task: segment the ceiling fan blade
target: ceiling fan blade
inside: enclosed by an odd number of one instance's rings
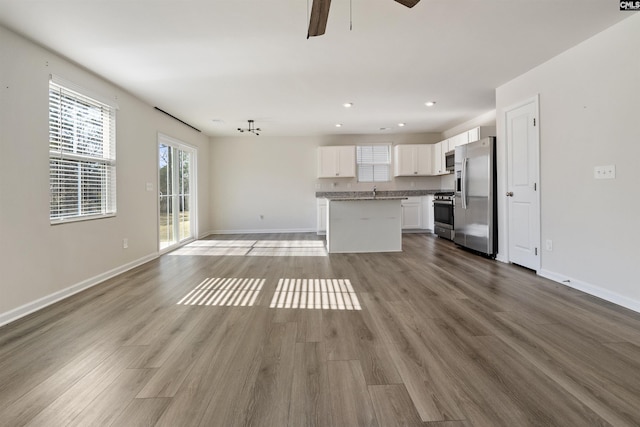
[[[307,38],[321,35],[325,33],[329,12],[331,0],[313,0],[308,32]]]
[[[420,0],[394,0],[397,2],[409,8],[411,8],[417,4]]]

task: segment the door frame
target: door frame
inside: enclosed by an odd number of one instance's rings
[[[504,149],[505,159],[504,170],[504,189],[508,192],[509,176],[509,165],[510,157],[507,127],[507,117],[509,113],[528,104],[533,103],[536,119],[535,131],[537,140],[535,169],[537,173],[537,190],[535,194],[537,206],[536,215],[534,219],[536,223],[537,234],[535,236],[538,253],[537,261],[534,270],[538,273],[541,268],[542,251],[541,244],[541,238],[542,234],[541,225],[541,194],[543,187],[541,184],[541,136],[540,127],[541,123],[540,116],[540,97],[537,93],[536,95],[522,100],[503,109],[502,116],[504,127],[502,130],[505,140]],[[509,252],[510,232],[509,226],[510,220],[509,204],[506,200],[504,207],[504,211],[506,215],[504,225],[506,248],[504,248],[503,259],[506,263],[511,263],[511,257]],[[504,194],[500,197],[506,197]]]
[[[155,149],[156,177],[156,206],[157,220],[156,224],[157,246],[159,254],[166,253],[197,239],[198,234],[197,185],[197,148],[171,136],[158,132]],[[190,152],[192,156],[190,168],[190,179],[189,183],[191,196],[190,205],[191,216],[190,221],[190,225],[192,236],[167,247],[161,249],[160,232],[160,210],[159,193],[160,189],[159,168],[159,148],[160,144],[164,144],[183,149]]]

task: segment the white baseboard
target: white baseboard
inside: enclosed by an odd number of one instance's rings
[[[158,257],[158,252],[144,257],[90,278],[64,289],[4,313],[0,313],[0,326],[10,323],[23,317],[57,302],[98,284],[119,274],[123,273]]]
[[[496,256],[495,260],[504,263],[509,263],[509,261],[507,257],[500,253],[499,252]]]
[[[579,290],[588,294],[602,299],[640,313],[640,301],[619,294],[595,285],[588,283],[547,270],[542,269],[538,271],[538,275],[546,278],[566,286]]]
[[[302,229],[252,229],[230,230],[214,230],[209,232],[208,235],[217,234],[264,234],[287,233],[308,233],[312,232],[314,233],[318,230],[315,228],[306,228]]]

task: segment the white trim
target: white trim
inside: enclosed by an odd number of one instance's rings
[[[111,99],[91,90],[89,90],[66,79],[55,74],[50,74],[50,81],[57,85],[62,86],[69,90],[77,93],[82,96],[91,98],[116,110],[119,110],[119,106],[115,100]]]
[[[201,239],[199,238],[192,237],[183,240],[175,244],[159,250],[159,255],[163,255],[167,253],[171,252],[184,246],[195,241]]]
[[[498,253],[496,256],[495,260],[504,263],[509,263],[509,261],[506,256],[503,255],[505,254]]]
[[[234,230],[214,230],[209,232],[206,236],[214,234],[262,234],[285,233],[316,233],[318,229],[314,228],[306,228],[302,229],[256,229]]]
[[[522,100],[505,108],[501,111],[504,122],[502,131],[504,139],[504,187],[508,192],[509,184],[509,176],[508,172],[509,166],[509,142],[507,139],[507,117],[508,113],[532,103],[534,104],[537,123],[535,127],[538,145],[536,154],[537,172],[537,188],[536,195],[538,207],[537,216],[537,241],[538,253],[536,265],[532,269],[537,272],[541,269],[542,264],[541,255],[542,227],[541,182],[542,178],[541,167],[541,149],[542,145],[540,127],[540,95],[538,92],[536,95]],[[505,262],[510,262],[509,245],[509,204],[507,201],[504,208],[506,221],[504,224],[504,228],[506,248],[498,254],[499,258]]]
[[[0,326],[5,325],[71,296],[75,294],[99,284],[109,279],[155,259],[160,255],[158,253],[154,253],[141,258],[80,282],[64,289],[36,300],[4,313],[0,313]]]
[[[537,274],[542,277],[549,279],[560,284],[583,292],[634,311],[640,313],[640,301],[628,297],[589,283],[578,280],[558,273],[543,269],[540,269]]]
[[[199,235],[198,194],[198,150],[197,146],[191,145],[161,132],[157,132],[156,155],[156,200],[157,222],[156,226],[157,230],[157,243],[158,249],[161,254],[169,252],[178,248],[185,244],[197,239]],[[191,229],[192,227],[192,236],[182,241],[161,249],[160,244],[161,237],[159,234],[160,217],[159,188],[160,184],[159,173],[159,145],[162,144],[188,152],[192,155],[191,172],[193,178],[189,183],[192,192],[191,207],[193,211]]]
[[[161,132],[157,132],[157,143],[159,144],[164,142],[166,146],[167,145],[171,145],[176,146],[180,148],[184,148],[186,150],[197,151],[197,146],[187,143],[179,139],[170,136]]]

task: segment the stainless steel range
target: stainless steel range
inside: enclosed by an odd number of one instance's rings
[[[434,231],[438,236],[449,240],[453,240],[455,235],[454,226],[454,210],[455,196],[453,191],[447,192],[443,191],[434,193]]]

